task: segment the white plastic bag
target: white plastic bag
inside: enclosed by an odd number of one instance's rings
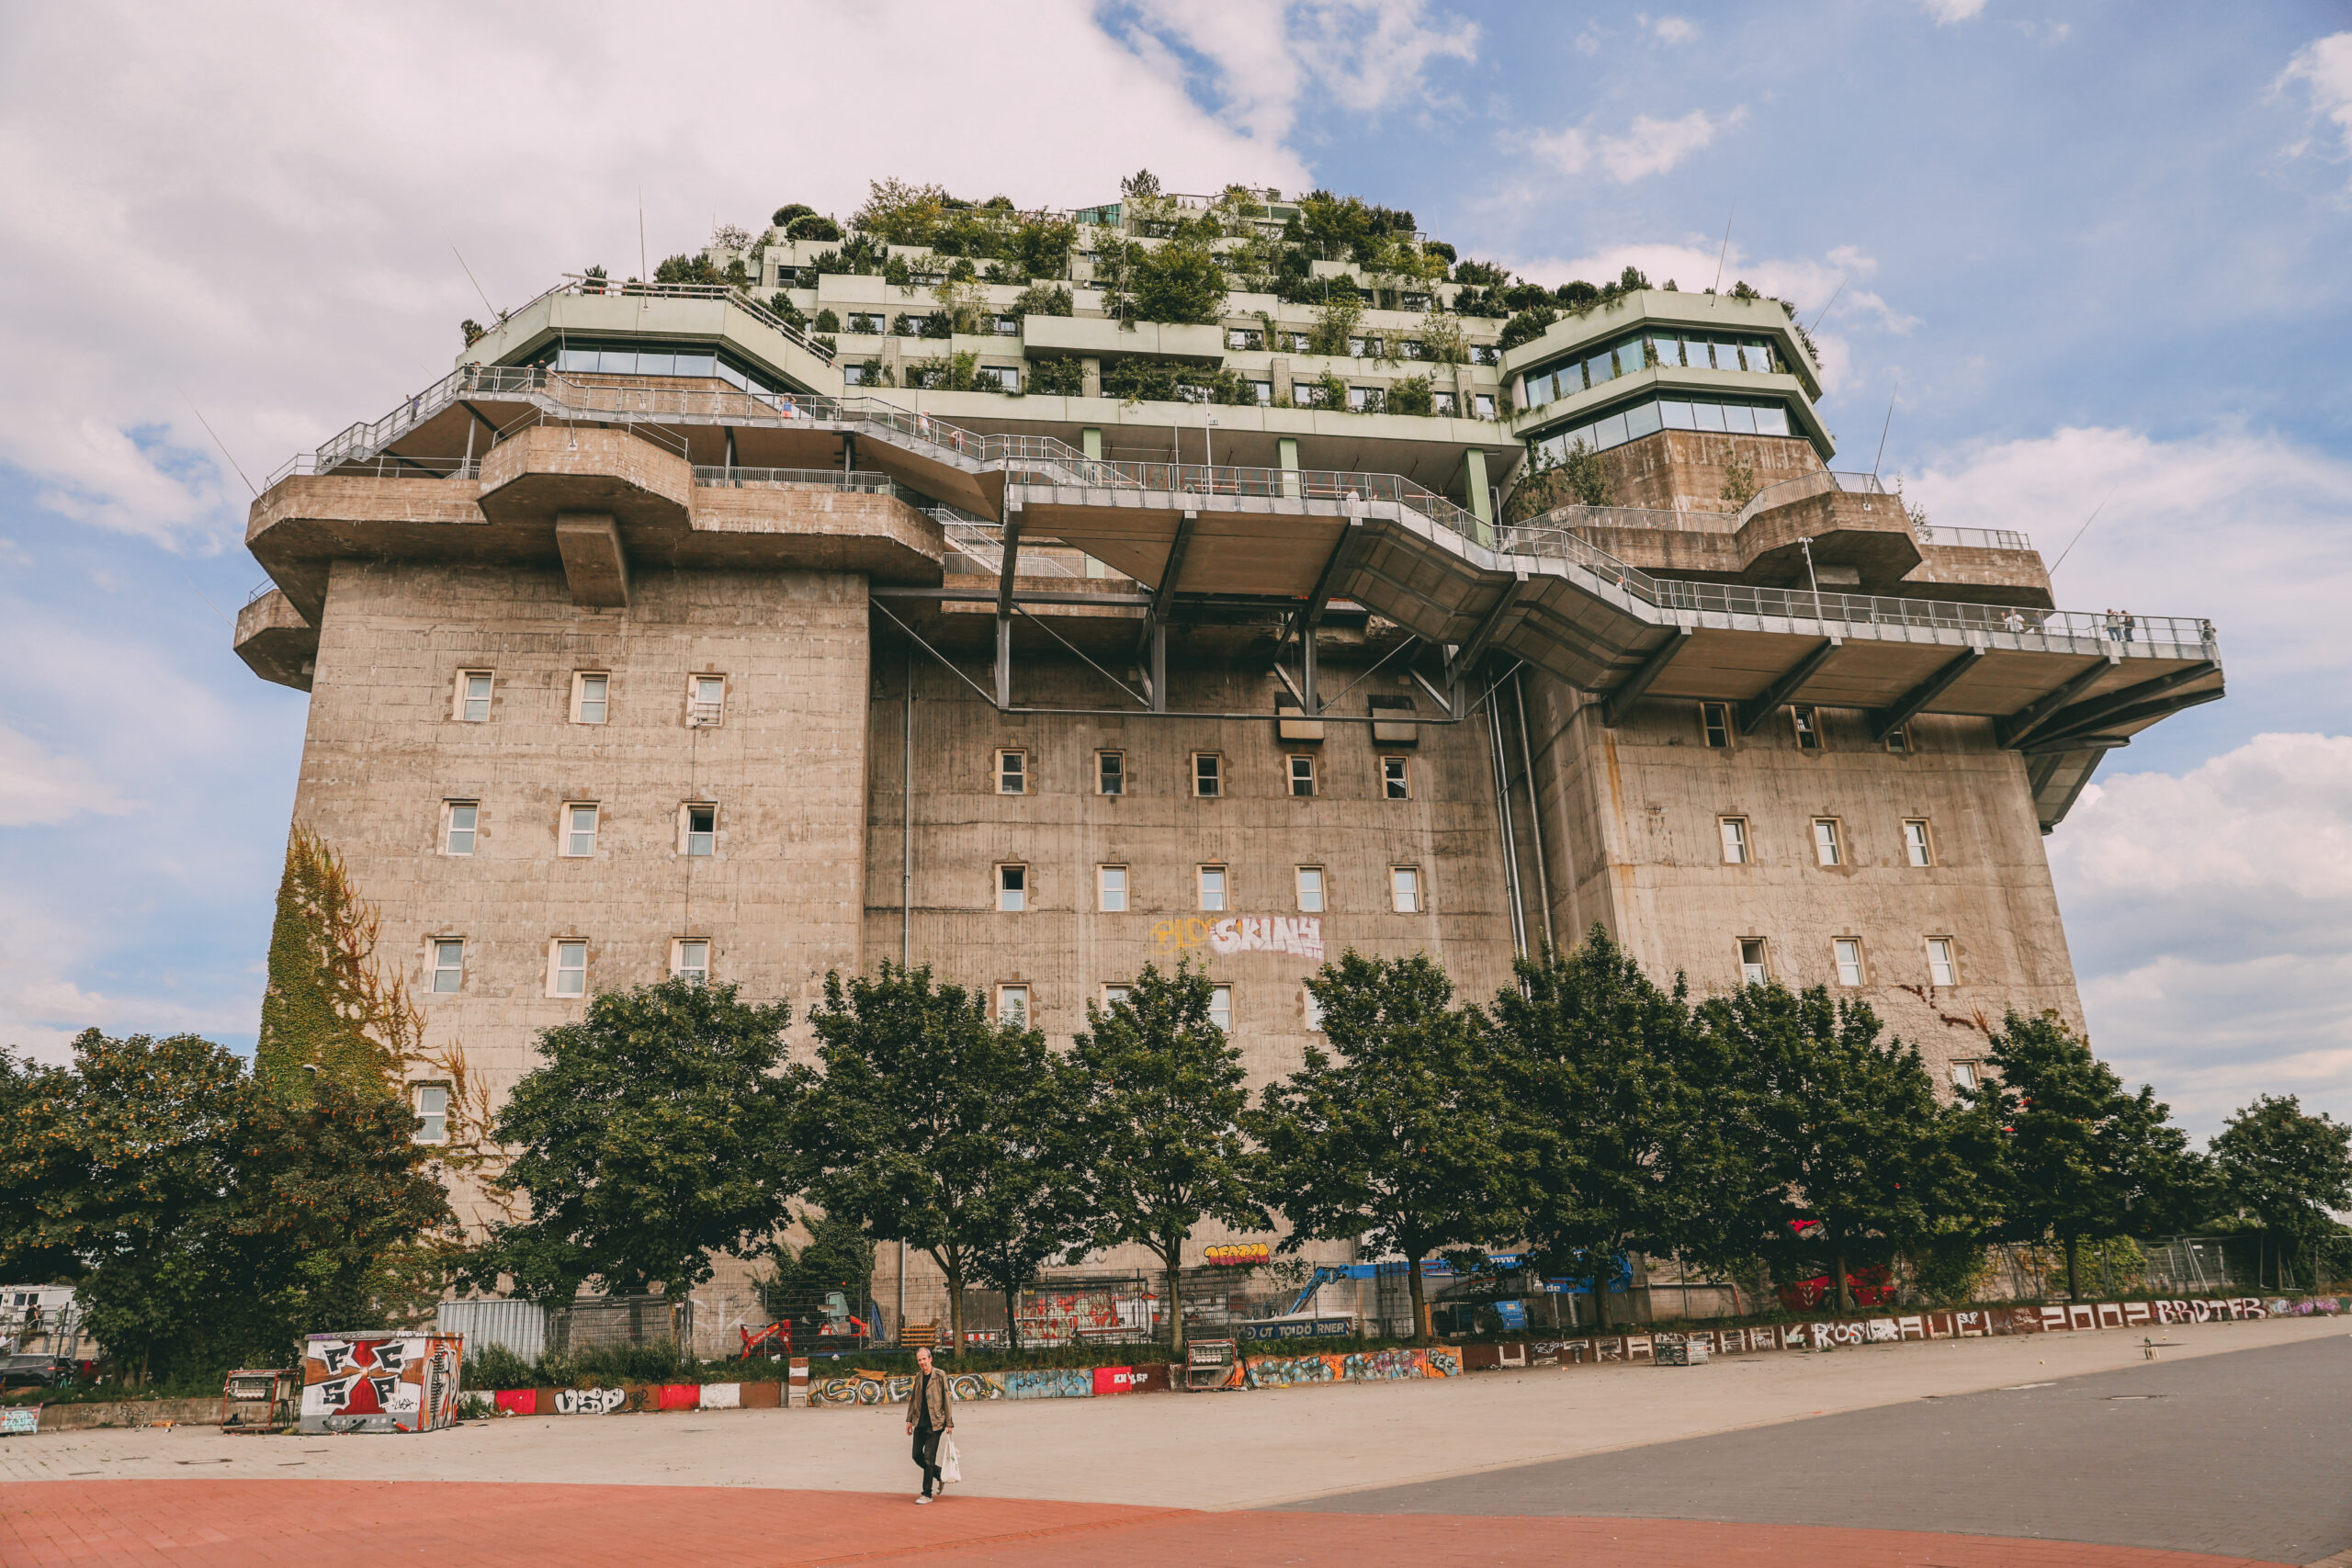
[[[962,1483],[963,1479],[960,1470],[960,1455],[951,1430],[944,1436],[944,1450],[941,1465],[941,1479],[944,1483]]]

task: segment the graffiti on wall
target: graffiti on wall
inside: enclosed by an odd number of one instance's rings
[[[1399,1348],[1375,1351],[1247,1359],[1247,1386],[1282,1388],[1338,1382],[1379,1382],[1461,1376],[1464,1367],[1459,1352],[1438,1349]]]
[[[411,1335],[313,1335],[306,1341],[300,1427],[305,1433],[349,1431],[409,1432],[442,1429],[455,1423],[459,1385],[458,1368],[462,1340],[457,1336]]]
[[[621,1410],[628,1402],[628,1391],[618,1388],[561,1389],[555,1393],[555,1413],[561,1415],[607,1415]]]
[[[808,1384],[808,1402],[814,1406],[876,1405],[906,1403],[910,1397],[913,1378],[907,1374],[888,1374],[860,1370],[842,1376],[812,1379]],[[1036,1396],[1010,1394],[1005,1380],[1018,1374],[1003,1373],[958,1373],[949,1375],[950,1398],[962,1402]],[[1091,1392],[1091,1371],[1079,1374],[1088,1378]]]
[[[1152,929],[1153,938],[1164,953],[1172,954],[1204,946],[1218,955],[1260,953],[1282,953],[1320,964],[1326,955],[1319,916],[1234,916],[1218,919],[1190,917],[1157,922]]]

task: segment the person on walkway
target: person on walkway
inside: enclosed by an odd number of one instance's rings
[[[939,1450],[944,1436],[954,1428],[947,1374],[934,1368],[931,1349],[922,1348],[916,1352],[918,1370],[910,1395],[910,1416],[906,1428],[912,1439],[912,1456],[922,1473],[922,1492],[913,1500],[921,1506],[932,1503],[935,1486],[942,1489]]]

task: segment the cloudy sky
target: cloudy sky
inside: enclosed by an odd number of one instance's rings
[[[2054,561],[2063,605],[2209,615],[2222,630],[2232,691],[2116,754],[2051,846],[2098,1048],[2204,1131],[2261,1089],[2352,1116],[2352,40],[2343,7],[1893,0],[1658,11],[1381,0],[1038,0],[1029,5],[322,6],[17,1],[0,62],[0,1041],[53,1055],[75,1029],[195,1029],[249,1049],[305,699],[252,678],[230,652],[227,624],[260,575],[239,545],[250,479],[432,380],[458,348],[456,323],[592,263],[637,271],[639,215],[654,258],[794,200],[846,214],[870,177],[899,175],[1037,206],[1096,202],[1141,165],[1176,189],[1320,185],[1414,210],[1425,230],[1545,282],[1611,276],[1629,260],[1688,288],[1740,277],[1797,300],[1823,343],[1843,465],[1900,471],[1939,523],[2026,529]]]

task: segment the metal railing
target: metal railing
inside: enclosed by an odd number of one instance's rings
[[[947,509],[928,509],[940,523],[946,541],[950,547],[974,563],[984,574],[1000,574],[1002,565],[1002,529],[999,525],[938,516]],[[1083,574],[1067,562],[1046,551],[1067,547],[1028,546],[1020,552],[1016,564],[1018,576],[1078,578]]]
[[[2032,548],[2029,536],[2018,531],[1921,525],[1916,530],[1920,544],[1941,547],[1964,547],[2028,550]]]
[[[343,477],[382,479],[477,479],[480,475],[480,459],[413,457],[379,452],[372,457],[330,458],[320,454],[300,454],[272,475],[265,490],[285,478],[299,475],[312,476],[332,474]]]
[[[563,295],[579,296],[703,299],[720,301],[740,309],[831,366],[835,354],[815,340],[805,331],[787,322],[733,285],[652,283],[592,278],[568,279],[543,291],[515,310],[502,313],[502,322],[548,298]]]
[[[721,465],[695,465],[692,482],[698,487],[809,489],[896,495],[898,488],[888,476],[878,472],[821,469],[729,467]]]
[[[1736,525],[1733,513],[1570,504],[1551,510],[1499,530],[1506,539],[1521,529],[1600,527],[1728,534]]]
[[[1875,474],[1826,470],[1818,470],[1763,487],[1743,505],[1727,528],[1734,532],[1761,512],[1793,504],[1816,495],[1835,492],[1872,496],[1892,496],[1897,493],[1887,489]]]
[[[300,455],[270,476],[264,488],[293,473],[327,473],[351,461],[379,456],[392,440],[431,419],[462,397],[524,393],[545,385],[550,373],[542,366],[505,367],[471,365],[461,367],[376,421],[354,423],[310,454]]]

